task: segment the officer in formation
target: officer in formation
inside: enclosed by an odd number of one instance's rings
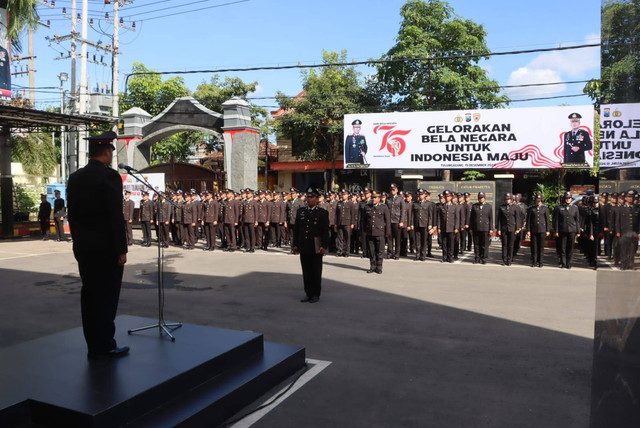
[[[572,258],[575,238],[579,230],[580,221],[578,207],[571,204],[572,196],[571,192],[565,192],[563,196],[563,202],[554,208],[553,218],[553,222],[555,230],[556,242],[559,258],[559,266],[562,268],[571,269],[572,265]]]
[[[56,241],[65,241],[64,226],[64,218],[66,215],[65,199],[61,198],[61,194],[59,190],[55,190],[54,193],[55,198],[54,203],[53,209],[54,213],[54,220],[56,232]]]
[[[493,221],[494,213],[493,208],[490,204],[486,202],[486,196],[484,192],[479,192],[477,196],[478,202],[472,205],[469,223],[470,232],[473,239],[474,249],[474,263],[486,264],[486,260],[488,256],[491,235],[493,228]]]
[[[416,260],[421,261],[425,261],[427,257],[433,258],[432,249],[432,236],[437,232],[436,207],[434,203],[430,201],[430,193],[426,190],[420,188],[417,192],[418,196],[412,207],[413,219],[413,226],[415,231],[416,251]]]
[[[384,249],[385,238],[389,237],[391,233],[391,217],[387,205],[381,202],[381,194],[375,191],[371,193],[371,199],[364,208],[365,226],[367,241],[370,263],[370,267],[366,273],[373,273],[382,274],[382,270],[385,247]]]
[[[530,237],[531,267],[543,267],[543,255],[545,239],[550,235],[550,212],[548,206],[544,203],[543,194],[537,194],[535,198],[535,204],[528,208],[526,219],[526,228]]]
[[[634,257],[638,248],[638,241],[640,238],[640,209],[638,203],[638,193],[634,190],[628,190],[624,195],[624,202],[615,211],[614,223],[613,227],[615,236],[618,240],[618,251],[620,267],[621,270],[634,270]]]
[[[149,192],[143,190],[142,195],[142,199],[140,202],[139,219],[141,226],[143,237],[141,245],[144,247],[151,247],[151,225],[153,222],[153,204],[149,197]]]
[[[132,226],[134,218],[134,213],[135,203],[130,199],[131,193],[128,189],[124,192],[123,209],[123,215],[126,223],[127,239],[127,243],[129,247],[134,244]]]
[[[327,252],[329,241],[329,223],[328,212],[317,205],[320,194],[318,190],[311,188],[307,192],[307,206],[301,207],[297,210],[292,237],[292,251],[299,254],[302,268],[305,296],[300,302],[315,303],[319,301],[321,293],[321,284],[323,255]]]
[[[508,266],[512,265],[515,241],[515,237],[521,230],[522,226],[522,219],[521,210],[518,206],[513,204],[513,195],[507,192],[504,196],[504,203],[498,208],[496,219],[496,230],[498,235],[501,239],[502,245],[502,257],[503,265]]]
[[[52,209],[51,205],[46,198],[46,194],[40,194],[41,201],[38,212],[38,219],[40,226],[41,235],[43,240],[46,240],[46,237],[50,229],[50,217]]]

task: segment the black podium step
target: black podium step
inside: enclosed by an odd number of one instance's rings
[[[90,427],[143,426],[173,426],[183,423],[187,426],[212,426],[226,419],[302,367],[305,362],[304,348],[263,342],[262,334],[186,324],[175,332],[176,343],[158,335],[158,329],[127,335],[127,329],[156,323],[150,319],[122,315],[116,320],[119,344],[131,346],[131,354],[118,360],[90,361],[86,359],[86,349],[81,328],[70,330],[0,350],[0,427],[15,427],[36,424],[44,426]]]

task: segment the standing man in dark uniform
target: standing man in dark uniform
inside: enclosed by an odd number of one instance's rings
[[[219,204],[211,192],[207,192],[204,207],[204,217],[203,221],[204,225],[205,235],[207,243],[204,249],[206,251],[215,251],[216,235],[216,227],[218,223],[219,213]]]
[[[353,203],[349,199],[349,193],[345,188],[341,193],[341,200],[337,202],[336,211],[336,223],[335,227],[337,231],[336,246],[337,244],[337,256],[349,257],[351,237],[352,232],[355,226],[356,209]]]
[[[597,270],[598,245],[600,240],[600,212],[601,214],[599,200],[596,196],[592,195],[588,197],[588,209],[586,212],[586,218],[583,222],[584,231],[586,235],[585,244],[585,255],[590,266],[595,270]]]
[[[406,219],[405,202],[402,196],[399,195],[399,189],[395,184],[391,184],[390,188],[391,196],[387,201],[387,205],[390,213],[391,227],[391,239],[389,240],[388,257],[397,260],[399,259],[400,253],[402,228],[405,227]]]
[[[523,227],[526,221],[527,213],[527,208],[528,208],[524,202],[522,202],[522,194],[518,193],[514,197],[513,205],[519,208],[520,222],[521,228],[519,232],[515,234],[514,241],[514,247],[513,256],[517,255],[520,249],[522,240],[524,239],[524,229]]]
[[[129,190],[126,190],[124,194],[123,209],[123,214],[127,229],[127,243],[130,247],[134,242],[133,238],[132,225],[134,214],[135,203],[130,199],[131,193]]]
[[[471,251],[472,238],[469,232],[470,228],[469,222],[470,222],[471,209],[472,205],[470,202],[470,193],[466,192],[463,195],[463,200],[461,203],[463,210],[464,217],[463,226],[460,232],[461,237],[460,239],[461,243],[460,252],[461,256],[465,251]]]
[[[515,240],[515,235],[520,232],[522,226],[520,223],[521,217],[520,208],[512,203],[513,197],[511,193],[506,193],[504,197],[504,202],[499,208],[497,213],[496,226],[497,234],[501,237],[502,245],[502,255],[503,265],[510,266],[512,262]]]
[[[353,130],[353,134],[347,135],[344,149],[345,159],[345,163],[349,164],[353,164],[357,163],[361,164],[365,164],[366,162],[365,156],[367,152],[367,146],[365,137],[360,133],[362,123],[361,120],[357,119],[352,122]]]
[[[256,233],[258,210],[258,201],[254,198],[254,194],[251,189],[247,189],[246,194],[247,196],[242,206],[242,211],[243,213],[242,218],[244,242],[245,251],[251,253],[255,252],[256,240]]]
[[[115,148],[111,142],[118,137],[114,132],[107,132],[101,135],[89,138],[89,163],[69,176],[67,190],[70,226],[73,242],[73,251],[79,267],[79,272],[82,280],[81,299],[83,330],[88,349],[88,358],[96,359],[125,356],[129,351],[128,347],[118,347],[114,338],[115,330],[114,320],[116,315],[124,266],[127,260],[127,252],[126,227],[122,212],[122,181],[120,175],[110,167]]]
[[[236,249],[236,229],[239,219],[239,206],[238,201],[235,200],[233,190],[227,190],[227,198],[224,207],[223,213],[224,233],[227,247],[224,251],[234,252]]]
[[[64,218],[66,214],[65,202],[63,198],[61,198],[59,190],[55,190],[54,193],[55,197],[53,211],[54,209],[54,219],[57,237],[56,241],[64,241]]]
[[[182,229],[182,204],[184,204],[183,194],[183,190],[177,189],[175,203],[173,207],[172,225],[173,225],[175,231],[174,236],[174,242],[177,246],[181,246],[183,244]]]
[[[384,248],[385,238],[389,236],[391,232],[391,223],[389,209],[385,204],[380,202],[380,194],[374,191],[371,195],[371,202],[367,203],[365,207],[365,219],[368,250],[370,258],[370,268],[366,273],[373,273],[382,274],[382,268],[384,256]]]
[[[153,220],[153,204],[151,200],[149,200],[149,194],[146,190],[141,193],[143,198],[140,202],[140,222],[143,234],[141,246],[145,247],[149,247],[151,244],[151,227],[150,225]]]
[[[530,235],[531,267],[543,267],[543,255],[545,239],[550,235],[550,212],[548,208],[544,203],[542,194],[537,194],[535,200],[535,204],[528,208],[526,220],[526,228]]]
[[[486,202],[486,196],[484,192],[478,192],[478,202],[472,205],[469,223],[469,229],[473,240],[474,250],[474,263],[486,264],[486,260],[488,257],[491,233],[492,232],[494,211],[491,205]]]
[[[280,248],[282,243],[282,235],[286,212],[286,206],[283,200],[282,200],[280,192],[274,191],[273,196],[271,216],[269,221],[270,225],[269,234],[269,240],[276,248]]]
[[[640,213],[637,205],[634,205],[634,199],[637,193],[633,190],[629,190],[624,194],[624,204],[616,209],[615,230],[615,235],[618,239],[620,267],[621,270],[634,270],[634,257],[638,247],[638,241],[640,238]]]
[[[413,226],[415,231],[416,253],[416,260],[422,261],[426,260],[427,254],[431,253],[431,247],[429,244],[431,240],[431,236],[435,223],[435,215],[434,204],[426,199],[428,191],[419,188],[417,192],[418,198],[413,204]]]
[[[195,247],[196,236],[195,236],[198,217],[198,208],[197,193],[191,193],[188,201],[183,206],[183,222],[185,234],[185,249],[190,250],[194,249]]]
[[[268,233],[273,206],[266,198],[265,191],[258,191],[259,199],[257,205],[258,209],[257,214],[257,230],[256,243],[263,251],[268,251]]]
[[[452,204],[452,192],[448,190],[444,190],[443,195],[445,202],[438,207],[437,216],[437,223],[438,233],[441,237],[442,241],[442,258],[441,262],[445,262],[452,263],[455,237],[459,232],[459,211],[456,205]]]
[[[579,226],[580,222],[578,209],[575,205],[571,205],[572,197],[571,192],[565,192],[563,196],[564,200],[562,204],[558,205],[554,210],[553,217],[553,222],[557,238],[559,238],[560,256],[560,260],[561,268],[571,269],[572,256],[575,238],[579,230]]]
[[[301,200],[298,196],[298,190],[293,187],[290,190],[290,200],[288,204],[288,217],[289,235],[292,235],[296,220],[297,216],[297,211],[301,208],[305,206],[305,202]],[[292,244],[291,254],[295,254]]]
[[[158,219],[159,237],[161,243],[161,247],[166,248],[168,247],[169,238],[170,232],[170,228],[172,217],[173,210],[172,209],[172,205],[169,201],[171,195],[168,191],[163,198],[162,196],[159,203],[160,215]]]
[[[48,233],[50,229],[50,217],[52,208],[50,203],[47,200],[45,194],[41,194],[41,203],[39,207],[38,214],[38,220],[40,224],[40,229],[43,240],[45,240]]]
[[[577,163],[582,164],[586,162],[585,157],[585,153],[593,148],[590,136],[586,130],[580,129],[580,120],[582,116],[578,113],[573,113],[568,116],[571,124],[571,130],[564,134],[564,163],[569,164]]]
[[[318,200],[320,194],[318,190],[310,188],[307,193],[307,207],[302,207],[296,211],[296,217],[292,239],[292,252],[300,254],[300,258],[303,275],[304,290],[306,295],[300,302],[317,303],[321,294],[322,265],[322,256],[326,253],[329,243],[329,223],[327,211],[317,206]]]

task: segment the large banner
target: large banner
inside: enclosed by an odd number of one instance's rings
[[[123,189],[131,192],[131,198],[129,198],[135,202],[135,207],[139,208],[142,197],[142,191],[149,191],[149,198],[153,200],[154,192],[148,190],[148,188],[132,177],[128,174],[120,174],[123,181]],[[150,173],[148,174],[141,174],[144,178],[153,188],[163,192],[165,191],[165,173]]]
[[[344,116],[344,168],[364,169],[519,169],[591,168],[593,164],[593,105],[574,106],[456,111],[350,114]]]
[[[601,105],[600,124],[600,167],[640,167],[640,104],[636,103],[634,104],[619,104]]]

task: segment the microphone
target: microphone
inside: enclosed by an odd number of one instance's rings
[[[128,173],[137,172],[138,172],[137,170],[132,167],[127,165],[123,163],[119,163],[118,166],[119,169],[123,169],[127,171]]]

